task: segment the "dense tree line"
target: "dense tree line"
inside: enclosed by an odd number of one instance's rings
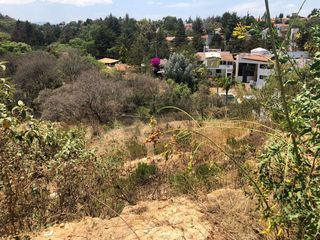
[[[190,18],[187,21],[171,16],[164,17],[163,19],[154,21],[145,19],[139,20],[132,18],[128,15],[124,17],[116,17],[111,14],[103,19],[102,18],[94,20],[90,19],[83,21],[74,21],[67,23],[38,25],[25,21],[15,20],[7,16],[0,15],[0,40],[20,42],[30,45],[37,49],[59,44],[69,45],[74,48],[79,48],[97,58],[106,57],[110,57],[119,59],[126,63],[139,65],[148,61],[152,57],[156,56],[168,58],[171,51],[180,52],[187,50],[190,52],[202,51],[205,43],[204,35],[210,34],[210,47],[236,52],[246,52],[255,47],[261,46],[267,48],[270,46],[267,39],[262,39],[261,33],[266,27],[265,17],[256,19],[255,17],[248,15],[241,17],[234,13],[227,12],[220,16],[214,16],[203,19],[199,17],[194,19]],[[316,9],[311,13],[308,21],[303,19],[291,18],[292,27],[297,27],[301,28],[301,36],[298,40],[300,48],[303,49],[307,40],[310,35],[309,30],[314,25],[319,24],[319,18],[310,18],[319,11]],[[244,39],[239,39],[233,36],[233,32],[239,24],[248,27],[248,37]],[[275,18],[276,23],[282,21],[284,16],[281,14]],[[192,29],[185,29],[185,23],[192,24]],[[175,37],[172,42],[165,41],[168,36]]]

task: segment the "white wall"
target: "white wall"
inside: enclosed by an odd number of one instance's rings
[[[242,63],[253,64],[257,65],[257,76],[256,78],[252,76],[248,76],[247,79],[248,82],[253,81],[255,82],[255,87],[259,89],[260,89],[265,85],[265,81],[264,79],[260,79],[260,76],[266,76],[266,77],[270,76],[271,72],[271,69],[267,69],[261,68],[261,65],[266,65],[269,63],[265,62],[255,61],[243,59],[238,56],[236,58],[236,63],[235,79],[241,82],[243,77],[238,75],[239,71],[239,64]]]

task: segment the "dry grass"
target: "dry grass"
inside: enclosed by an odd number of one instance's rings
[[[240,176],[236,167],[229,166],[231,161],[209,143],[203,143],[193,160],[197,163],[204,163],[215,162],[224,167],[219,187],[222,189],[216,190],[207,195],[206,191],[199,193],[199,189],[195,189],[193,193],[177,198],[168,185],[167,178],[170,174],[185,170],[188,166],[193,149],[191,145],[181,149],[176,147],[167,160],[163,155],[154,155],[153,150],[149,145],[149,156],[141,159],[127,159],[122,169],[121,175],[126,176],[135,169],[139,163],[156,164],[158,172],[152,182],[136,190],[138,204],[133,207],[126,207],[121,216],[130,224],[141,239],[165,239],[177,239],[178,235],[190,239],[228,239],[246,240],[267,239],[259,233],[262,229],[261,225],[258,221],[259,216],[255,208],[255,202],[246,197],[242,190],[237,189]],[[204,134],[222,148],[226,150],[228,146],[227,141],[231,139],[244,140],[250,144],[263,144],[262,140],[257,141],[252,135],[252,129],[258,126],[254,123],[225,120],[209,120],[201,123],[201,127],[197,127],[193,121],[177,121],[166,123],[159,123],[157,127],[162,131],[162,141],[169,141],[174,131],[186,129]],[[120,217],[108,220],[86,218],[80,221],[52,228],[55,234],[51,239],[61,239],[65,236],[69,239],[77,239],[81,237],[88,239],[109,239],[108,235],[120,239],[137,239]],[[116,146],[120,149],[126,149],[125,142],[135,136],[139,142],[143,143],[152,130],[150,125],[139,122],[132,126],[113,129],[107,131],[101,126],[93,128],[88,127],[87,135],[88,145],[91,149],[96,149],[99,155],[107,154],[109,147]],[[194,134],[191,142],[196,145],[205,140],[200,135]],[[205,234],[192,236],[195,232],[190,231],[190,226],[194,226],[198,229],[202,229]],[[36,239],[43,239],[44,232],[38,235]]]

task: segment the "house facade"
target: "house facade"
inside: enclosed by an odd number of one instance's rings
[[[269,62],[272,56],[268,55],[264,55],[255,53],[242,53],[236,56],[235,65],[235,79],[242,83],[249,84],[253,87],[260,89],[265,85],[265,79],[269,77],[271,73],[270,65]]]
[[[210,51],[197,53],[197,58],[198,56],[199,61],[203,62],[203,63],[211,73],[210,76],[213,77],[232,77],[233,73],[233,65],[234,59],[231,53],[229,52],[224,52],[217,50],[213,51]]]

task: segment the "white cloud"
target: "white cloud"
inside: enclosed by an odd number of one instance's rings
[[[177,2],[179,3],[175,3],[167,5],[167,7],[172,8],[184,8],[191,7],[192,5],[191,3],[187,2]]]
[[[112,0],[37,0],[0,0],[0,4],[17,5],[30,4],[28,3],[39,2],[52,3],[67,4],[79,6],[85,6],[99,4],[111,4],[112,2]]]
[[[152,1],[148,1],[147,4],[150,5],[160,5],[158,6],[163,5],[163,2],[153,1]]]
[[[12,5],[19,4],[26,4],[34,2],[34,0],[0,0],[0,4],[14,4]]]
[[[265,8],[264,1],[260,0],[243,0],[242,4],[237,4],[229,8],[228,11],[235,12],[236,12],[240,15],[244,15],[248,12],[253,15],[258,16],[262,16],[265,11]],[[279,13],[290,14],[294,12],[298,11],[300,5],[302,1],[298,0],[269,0],[270,4],[271,15],[274,16],[278,15]],[[310,0],[306,2],[310,4],[310,9],[313,5],[312,1],[315,2],[320,0]],[[304,13],[310,10],[306,10],[304,8],[301,12],[301,15],[308,15]],[[307,7],[307,3],[305,7],[306,9]]]
[[[239,4],[236,5],[229,9],[228,10],[232,12],[236,12],[241,15],[245,14],[248,12],[251,14],[260,14],[264,12],[264,8],[262,5],[262,1],[256,0],[258,1],[252,1]]]

